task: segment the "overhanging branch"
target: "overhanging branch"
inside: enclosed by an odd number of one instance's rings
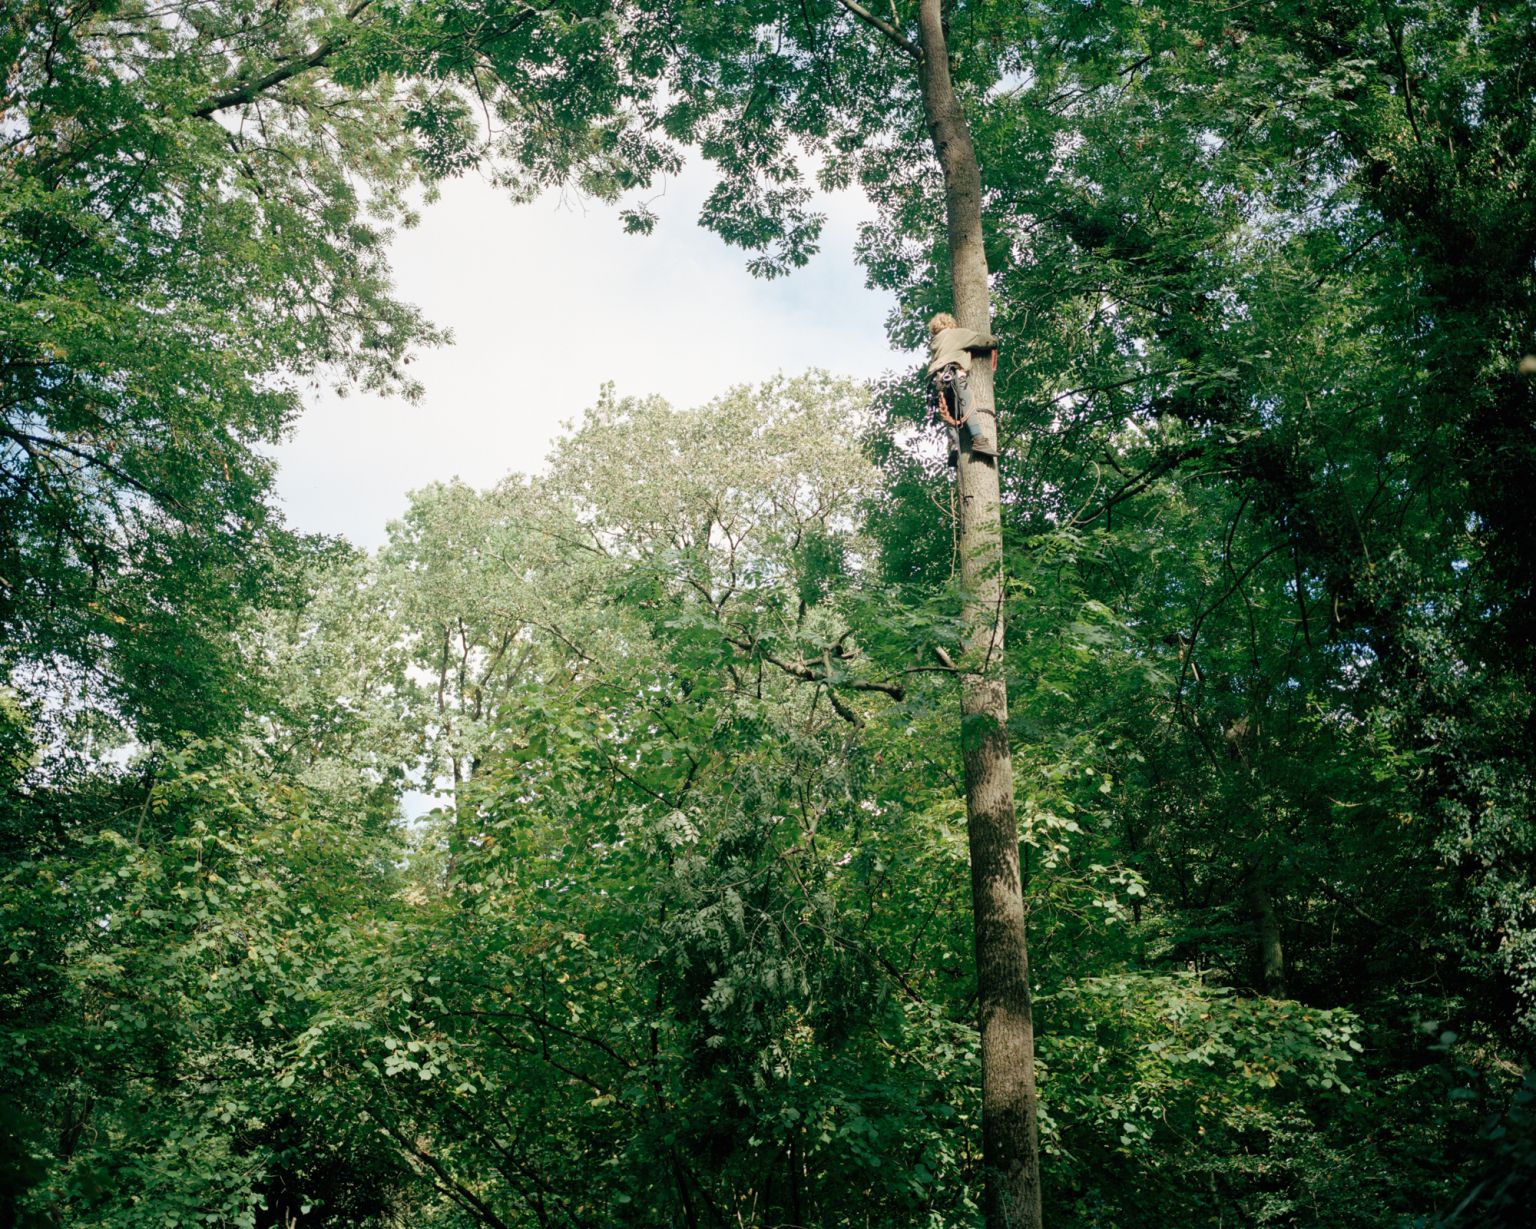
[[[905,698],[905,690],[900,684],[848,677],[834,677],[824,662],[821,669],[804,660],[787,660],[763,649],[760,642],[753,638],[725,635],[726,641],[749,655],[767,662],[791,677],[807,682],[823,684],[831,691],[835,689],[881,693],[899,702]]]
[[[281,64],[259,78],[230,87],[193,108],[189,114],[196,118],[209,118],[221,110],[250,103],[270,89],[310,70],[323,65],[346,39],[339,36],[324,40],[305,56]],[[345,21],[351,22],[372,4],[372,0],[357,0],[346,12]]]
[[[863,5],[854,0],[838,0],[842,7],[859,19],[879,31],[892,43],[913,59],[919,61],[923,58],[919,47],[904,36],[896,26],[873,13]]]

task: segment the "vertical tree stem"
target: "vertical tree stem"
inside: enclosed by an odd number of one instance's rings
[[[983,1106],[984,1207],[987,1229],[1041,1229],[1041,1211],[1032,1013],[1004,673],[1004,569],[997,460],[975,454],[963,440],[958,468],[961,574],[967,603],[961,733],[966,789],[978,984]],[[981,177],[969,130],[950,77],[940,0],[921,0],[921,83],[925,114],[943,173],[955,314],[961,326],[989,333],[991,320],[987,260],[983,242]],[[971,372],[972,401],[977,407],[996,407],[989,363],[977,362]]]

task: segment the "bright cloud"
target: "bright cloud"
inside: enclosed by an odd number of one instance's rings
[[[625,235],[613,207],[547,199],[517,207],[479,178],[450,183],[417,228],[397,237],[392,258],[400,292],[454,334],[454,344],[420,357],[413,369],[428,391],[417,406],[374,396],[317,396],[280,452],[279,495],[292,524],[304,530],[341,533],[365,548],[382,543],[388,521],[403,513],[408,490],[457,475],[477,487],[540,466],[562,420],[577,419],[610,380],[622,395],[660,393],[678,407],[700,404],[736,384],[816,367],[865,378],[914,361],[890,349],[882,330],[892,299],[866,288],[851,256],[856,229],[870,207],[854,192],[827,197],[820,207],[829,215],[821,254],[806,268],[775,282],[756,282],[744,270],[744,257],[694,223],[710,184],[708,168],[695,164],[652,204],[662,221],[648,238]]]

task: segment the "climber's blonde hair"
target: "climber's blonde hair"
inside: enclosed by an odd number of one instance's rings
[[[954,316],[946,312],[940,312],[931,318],[928,325],[930,335],[936,335],[943,331],[958,328],[958,323]]]

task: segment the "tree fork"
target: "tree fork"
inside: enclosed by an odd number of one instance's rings
[[[961,738],[966,790],[978,988],[983,1111],[984,1207],[987,1229],[1039,1229],[1042,1223],[1032,1011],[1004,671],[1004,569],[997,460],[973,454],[963,438],[957,472],[960,518],[960,549],[966,632],[961,695]],[[925,116],[943,174],[954,311],[960,326],[990,333],[990,293],[983,237],[981,176],[969,129],[951,80],[940,0],[922,0],[919,15],[921,57],[919,68]],[[976,363],[970,375],[973,405],[995,410],[994,383],[989,363]]]

